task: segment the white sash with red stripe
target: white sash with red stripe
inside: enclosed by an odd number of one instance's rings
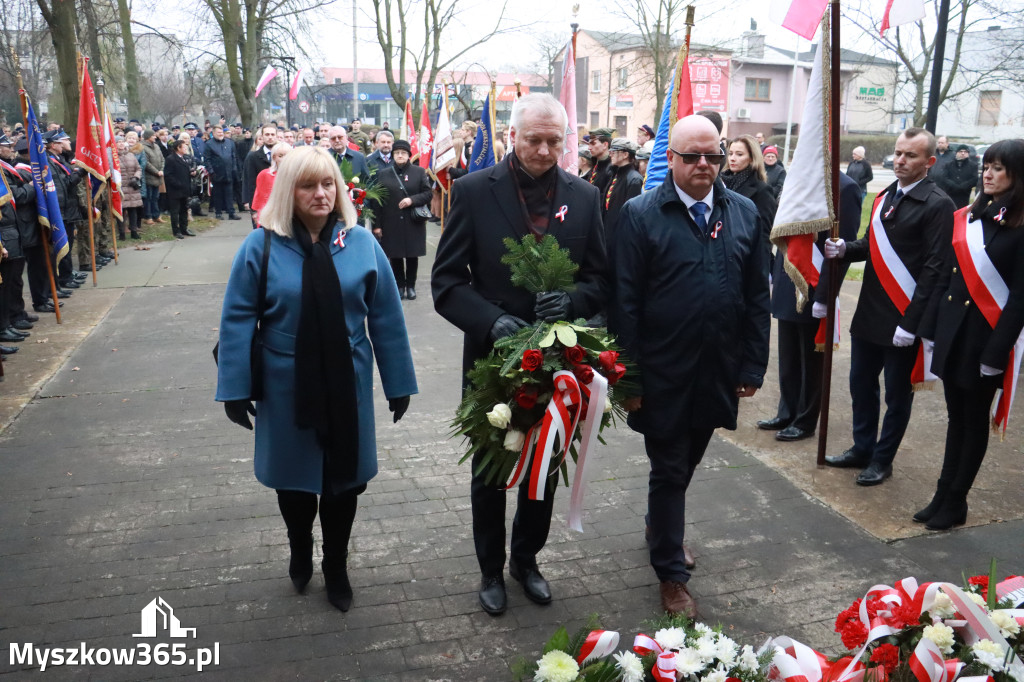
[[[882,223],[882,209],[887,192],[882,192],[876,198],[872,208],[869,241],[871,263],[886,294],[902,315],[912,300],[916,287],[916,281],[898,255],[890,242],[885,228]],[[914,388],[921,388],[925,383],[934,382],[937,378],[931,371],[931,353],[924,343],[921,343],[911,378]]]
[[[953,246],[966,284],[971,297],[993,330],[1009,299],[1009,289],[985,251],[982,220],[974,220],[967,207],[956,212],[954,219]],[[1016,389],[1024,350],[1024,330],[1022,330],[1010,352],[1001,388],[997,393],[992,409],[992,427],[1005,433]]]
[[[814,287],[820,285],[820,275],[824,261],[824,256],[816,241],[814,242],[811,254],[811,259],[813,267],[818,276],[818,281],[814,283]],[[819,320],[818,329],[815,336],[815,350],[820,351],[824,351],[826,342],[827,332],[827,317]],[[835,320],[833,332],[833,350],[839,349],[840,335],[840,301],[837,295],[835,303]]]

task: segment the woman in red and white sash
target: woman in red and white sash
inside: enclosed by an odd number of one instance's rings
[[[953,244],[943,282],[935,289],[942,294],[934,306],[935,344],[931,370],[943,380],[948,416],[948,425],[944,459],[935,494],[930,504],[915,514],[912,520],[925,523],[928,530],[944,530],[965,523],[968,509],[966,498],[986,453],[990,428],[1005,430],[1024,343],[1019,341],[1024,323],[1024,141],[1015,139],[997,142],[986,150],[983,160],[983,189],[973,204],[955,213]]]

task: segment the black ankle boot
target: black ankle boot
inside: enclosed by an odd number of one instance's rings
[[[313,536],[310,535],[296,539],[289,538],[290,552],[289,576],[297,592],[302,594],[311,579],[313,572]]]
[[[927,522],[925,526],[927,530],[937,531],[948,530],[957,525],[963,525],[966,521],[968,506],[966,500],[966,493],[958,493],[950,491],[939,509]]]
[[[353,598],[353,593],[347,573],[347,557],[328,557],[324,556],[322,565],[329,602],[343,612],[347,612],[351,606]]]
[[[940,484],[937,487],[931,502],[925,507],[914,514],[912,520],[916,523],[926,523],[939,511],[946,496],[947,492],[946,487]]]

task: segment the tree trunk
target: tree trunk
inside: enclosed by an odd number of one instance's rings
[[[131,31],[131,14],[127,0],[117,0],[120,27],[124,56],[124,60],[126,95],[129,114],[141,117],[142,113],[141,99],[138,85],[140,76],[133,37]]]
[[[104,70],[95,11],[92,0],[81,0],[82,13],[84,14],[86,20],[87,40],[91,54],[87,55],[89,57],[96,74],[103,74]],[[65,2],[68,0],[57,0],[58,3]]]
[[[48,26],[57,61],[60,84],[64,102],[64,125],[74,125],[78,117],[80,90],[77,71],[77,45],[73,38],[76,34],[76,10],[73,0],[52,0],[52,6],[48,5],[47,0],[36,0]]]

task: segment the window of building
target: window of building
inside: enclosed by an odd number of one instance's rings
[[[745,81],[745,101],[770,101],[771,95],[771,79],[747,78]]]
[[[627,116],[615,116],[615,121],[616,135],[619,137],[625,137],[627,128]]]
[[[594,70],[591,75],[592,79],[592,92],[601,92],[601,70]]]
[[[977,119],[977,125],[982,126],[994,126],[998,125],[1001,106],[1001,99],[1002,91],[981,91],[979,99],[979,109]]]
[[[595,111],[590,111],[590,121],[589,128],[594,129],[600,127],[599,112]]]
[[[629,69],[625,67],[623,67],[618,70],[618,86],[620,89],[624,89],[628,87]]]

